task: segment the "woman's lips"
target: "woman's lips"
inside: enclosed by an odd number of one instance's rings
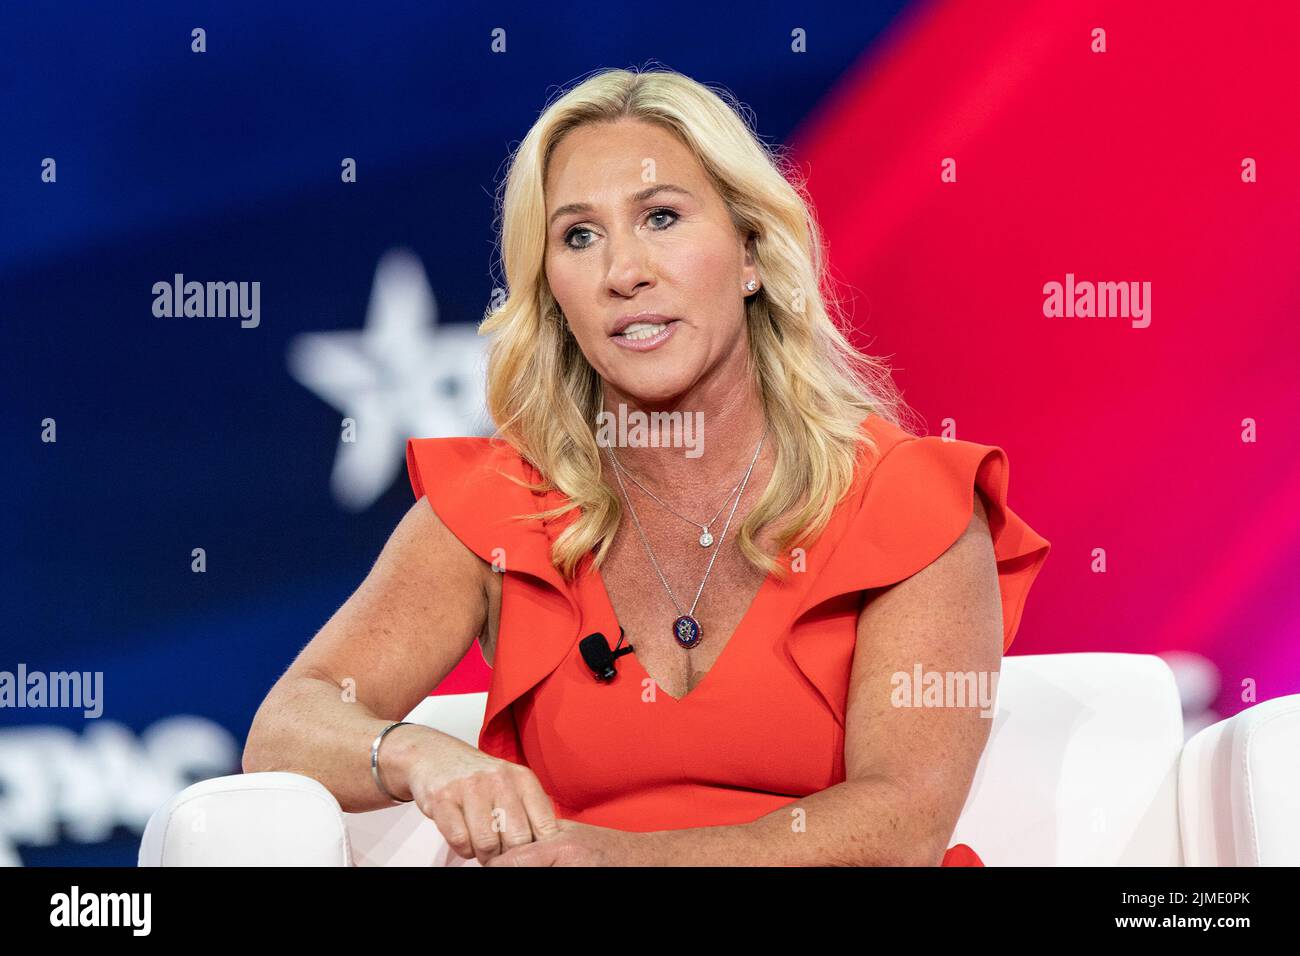
[[[648,351],[659,347],[671,338],[679,324],[679,320],[671,320],[667,324],[665,329],[653,336],[639,339],[630,339],[621,333],[611,337],[617,345],[625,349],[636,351]]]

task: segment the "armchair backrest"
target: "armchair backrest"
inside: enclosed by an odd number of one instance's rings
[[[1181,703],[1171,669],[1158,656],[1121,653],[1069,653],[1013,656],[1003,659],[993,728],[952,840],[972,846],[989,866],[1183,866],[1178,820],[1178,765],[1184,741]]]

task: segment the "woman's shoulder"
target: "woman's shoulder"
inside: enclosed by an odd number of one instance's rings
[[[498,553],[509,550],[526,530],[514,516],[539,511],[543,506],[525,484],[536,482],[536,477],[516,448],[501,438],[485,436],[457,436],[453,437],[412,437],[407,439],[406,460],[409,480],[415,501],[425,497],[443,523],[464,543],[487,562],[494,562]]]
[[[1027,593],[1048,555],[1051,545],[1011,508],[1010,501],[1010,463],[1003,447],[958,439],[948,436],[916,435],[873,414],[862,426],[878,446],[850,515],[845,547],[836,551],[837,566],[819,590],[827,593],[884,587],[909,577],[943,554],[961,535],[974,517],[976,492],[983,498],[998,569],[1004,609],[1004,650],[1014,638]]]
[[[465,484],[480,481],[513,483],[503,476],[524,478],[524,462],[517,449],[502,439],[489,436],[456,436],[452,437],[412,437],[407,439],[406,456],[408,471],[417,500],[429,485],[428,479],[434,477],[439,480]]]
[[[872,449],[869,461],[873,466],[880,461],[891,451],[901,443],[911,440],[915,440],[916,436],[899,425],[872,412],[859,424],[859,430],[868,441]]]
[[[868,494],[891,497],[902,496],[915,503],[929,501],[937,505],[955,493],[968,492],[981,482],[976,480],[978,474],[992,463],[1001,470],[995,477],[1005,485],[1009,463],[1005,450],[1000,446],[959,439],[952,436],[919,435],[876,415],[870,415],[861,425],[862,431],[871,438],[875,451],[868,458],[865,483]]]

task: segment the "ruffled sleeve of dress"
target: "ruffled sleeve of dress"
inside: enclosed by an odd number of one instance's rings
[[[558,493],[537,494],[506,476],[536,483],[539,475],[511,445],[501,439],[478,437],[408,438],[405,458],[415,500],[425,497],[445,526],[469,549],[503,575],[501,619],[479,747],[486,752],[519,763],[524,763],[509,705],[554,669],[575,642],[581,618],[572,587],[550,561],[551,538],[542,519],[520,519],[516,517],[550,508],[563,499]]]
[[[820,573],[798,603],[797,620],[822,603],[846,594],[894,585],[928,566],[956,542],[973,518],[976,488],[985,496],[1002,607],[1004,653],[1015,639],[1030,587],[1046,559],[1051,546],[1008,506],[1009,462],[1001,447],[931,436],[918,437],[872,415],[864,425],[877,447],[842,507],[844,515],[827,542],[830,557],[819,559]],[[810,626],[793,629],[786,644],[797,665],[817,688],[842,726],[846,717],[849,678],[856,639],[853,629],[843,633]]]
[[[876,438],[883,438],[883,453],[870,472],[860,501],[830,565],[819,580],[810,604],[844,592],[883,587],[902,581],[929,565],[956,542],[973,518],[975,490],[983,492],[996,562],[1003,615],[1003,651],[1007,651],[1016,636],[1030,587],[1046,560],[1051,545],[1012,510],[1008,502],[1010,462],[1001,447],[931,436],[914,437],[891,425],[875,425]]]
[[[529,490],[513,483],[506,476],[523,477],[516,455],[508,446],[491,442],[485,437],[408,438],[406,449],[407,470],[415,500],[426,497],[443,524],[466,546],[486,562],[507,566],[520,534],[518,526],[507,520],[508,508],[520,513],[537,510]]]

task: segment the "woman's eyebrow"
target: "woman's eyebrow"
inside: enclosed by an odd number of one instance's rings
[[[667,183],[654,185],[630,195],[626,200],[629,205],[638,204],[662,192],[673,192],[694,199],[695,195],[683,187]],[[589,213],[594,209],[589,203],[570,203],[559,207],[551,214],[548,223],[552,225],[556,219],[563,215],[571,213]]]

